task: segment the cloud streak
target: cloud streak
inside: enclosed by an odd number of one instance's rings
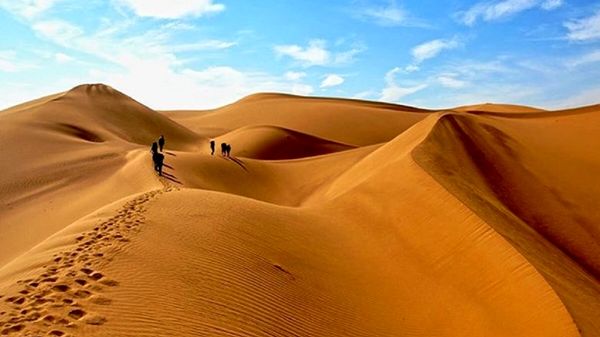
[[[354,57],[366,49],[361,46],[354,47],[348,50],[335,52],[328,49],[326,41],[321,39],[314,39],[309,41],[306,47],[294,44],[290,45],[278,45],[274,47],[274,51],[278,57],[288,57],[299,63],[302,67],[323,66],[331,66],[348,64],[354,61]]]
[[[374,23],[380,26],[387,27],[395,27],[399,26],[410,27],[427,27],[423,20],[416,19],[405,9],[397,4],[395,1],[390,1],[386,4],[382,5],[374,5],[360,8],[360,9],[352,11],[354,17],[361,20]]]
[[[567,22],[563,25],[568,29],[567,39],[573,41],[595,41],[600,39],[600,9],[594,14],[584,18]]]
[[[471,26],[475,24],[478,20],[489,21],[496,21],[519,13],[523,11],[538,7],[544,10],[554,10],[562,5],[562,0],[501,0],[503,1],[485,2],[481,2],[476,4],[467,10],[459,13],[457,15],[460,21],[466,25]]]
[[[396,74],[402,71],[400,68],[396,67],[386,73],[385,77],[385,81],[386,85],[382,90],[379,97],[380,100],[390,102],[396,102],[402,98],[406,96],[410,95],[427,88],[428,84],[421,84],[407,87],[403,87],[399,86],[396,82]]]
[[[176,19],[190,16],[195,17],[221,12],[225,10],[225,5],[213,2],[213,0],[126,0],[118,0],[119,4],[130,9],[137,15],[141,17],[151,17],[165,19]]]
[[[323,80],[320,85],[321,88],[327,88],[337,86],[343,84],[345,80],[342,76],[335,74],[328,74]]]

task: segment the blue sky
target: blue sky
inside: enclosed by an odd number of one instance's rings
[[[211,108],[227,104],[254,92],[275,91],[306,95],[344,97],[386,101],[423,107],[438,108],[486,102],[500,102],[555,108],[600,103],[600,1],[578,0],[398,0],[368,1],[266,0],[256,1],[204,0],[0,0],[0,108],[68,89],[78,84],[104,82],[156,109]]]

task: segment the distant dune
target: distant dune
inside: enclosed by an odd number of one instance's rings
[[[557,111],[503,104],[485,104],[432,111],[405,106],[357,100],[307,97],[270,93],[253,95],[218,109],[203,111],[155,111],[107,85],[90,84],[0,111],[0,145],[2,149],[0,192],[0,335],[17,336],[588,336],[600,336],[600,178],[600,105]],[[159,178],[152,168],[150,144],[162,134],[166,138],[164,176]],[[231,159],[220,156],[220,142],[232,144]],[[217,141],[215,155],[210,155],[209,140]]]

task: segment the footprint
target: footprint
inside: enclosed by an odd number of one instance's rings
[[[86,314],[86,312],[84,310],[80,309],[73,309],[75,310],[71,310],[68,315],[72,318],[78,320],[85,316]]]
[[[86,323],[92,325],[101,325],[105,323],[106,322],[106,318],[103,317],[98,315],[94,315],[90,317],[88,317],[85,321]]]
[[[96,272],[88,276],[94,280],[98,281],[99,280],[102,278],[103,278],[103,274],[99,273],[100,272]]]
[[[114,287],[119,285],[119,282],[115,280],[109,279],[105,279],[100,282],[101,283],[107,286]]]
[[[71,288],[67,285],[63,284],[59,284],[52,287],[52,290],[59,292],[65,292],[69,290]]]
[[[77,290],[74,294],[75,297],[82,298],[86,298],[90,296],[92,294],[89,291],[85,290]]]
[[[112,303],[112,300],[108,298],[98,295],[96,295],[90,298],[90,302],[95,304],[102,305],[108,305]]]
[[[23,330],[25,326],[22,324],[17,324],[10,327],[6,328],[1,331],[0,330],[0,334],[5,335],[6,335]]]
[[[48,333],[49,336],[63,336],[66,334],[62,331],[58,330],[53,330]]]

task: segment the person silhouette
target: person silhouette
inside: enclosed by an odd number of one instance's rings
[[[163,135],[161,135],[158,141],[158,143],[161,153],[163,150],[163,148],[165,144],[165,140]]]
[[[155,154],[158,150],[158,146],[157,142],[153,142],[151,146],[151,152],[154,156],[154,152]]]
[[[231,144],[226,144],[226,156],[229,157],[230,157],[231,148]]]
[[[162,176],[162,169],[164,160],[164,156],[162,153],[156,152],[153,155],[154,168],[159,174],[159,176]]]
[[[221,152],[222,156],[226,156],[226,152],[227,144],[225,143],[221,143]]]
[[[210,141],[211,155],[214,155],[215,147],[215,140],[212,140]]]

